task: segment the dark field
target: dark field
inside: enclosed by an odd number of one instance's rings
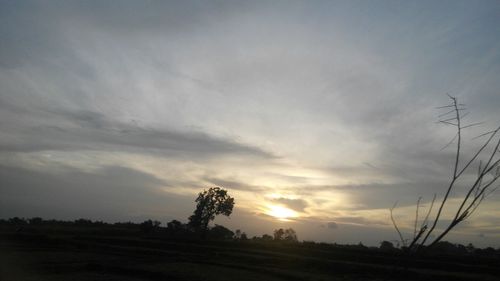
[[[306,243],[284,243],[253,241],[201,241],[177,239],[167,239],[160,234],[144,235],[135,230],[111,226],[106,227],[84,226],[34,226],[21,229],[5,225],[0,228],[0,281],[27,280],[178,280],[257,280],[261,281],[286,280],[500,280],[500,271],[498,255],[484,256],[433,256],[405,258],[399,251],[386,252],[371,248],[360,248],[337,245]]]

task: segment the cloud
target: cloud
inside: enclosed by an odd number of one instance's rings
[[[205,176],[201,179],[203,180],[220,187],[223,187],[228,189],[232,189],[251,192],[265,191],[266,189],[267,188],[245,184],[237,181],[226,179],[221,179],[221,178]]]
[[[338,224],[335,222],[329,222],[326,224],[327,228],[332,229],[336,229],[338,228]]]
[[[292,199],[280,197],[281,198],[274,198],[270,200],[274,203],[276,203],[281,204],[288,208],[298,212],[304,212],[308,205],[307,201],[306,201],[302,199]]]
[[[163,216],[170,216],[187,217],[194,203],[192,198],[168,193],[169,183],[159,179],[149,174],[128,168],[116,166],[104,167],[93,172],[86,172],[71,168],[61,168],[56,171],[38,171],[2,166],[0,170],[0,212],[4,217],[15,216],[59,218],[71,219],[82,217],[112,221],[121,220],[140,219],[152,216],[163,219]]]
[[[376,219],[372,219],[359,216],[346,216],[342,217],[335,217],[335,220],[337,224],[344,224],[363,225],[388,225],[390,224],[386,221]]]
[[[141,127],[131,123],[124,123],[112,120],[100,113],[89,111],[58,111],[50,114],[55,119],[54,124],[63,123],[59,125],[41,125],[34,127],[11,128],[1,134],[8,135],[12,138],[5,138],[0,141],[0,150],[24,152],[47,150],[97,150],[120,151],[136,151],[154,153],[164,153],[172,156],[211,157],[218,155],[244,155],[265,158],[274,158],[271,154],[259,148],[239,143],[231,140],[213,136],[203,132],[195,131],[180,131],[164,129],[154,129]],[[15,141],[9,140],[15,137]]]
[[[373,212],[390,207],[397,200],[401,207],[414,205],[419,195],[429,201],[434,193],[442,194],[451,173],[453,149],[440,150],[455,134],[454,130],[434,124],[439,111],[434,108],[447,102],[445,93],[459,96],[460,101],[469,104],[471,120],[487,121],[486,127],[500,122],[499,38],[497,34],[499,4],[427,3],[395,5],[383,2],[361,7],[356,2],[210,2],[139,2],[126,0],[115,3],[97,1],[53,3],[4,1],[0,5],[0,157],[23,166],[23,159],[49,153],[70,165],[91,154],[85,161],[139,167],[146,174],[169,179],[151,186],[175,184],[175,176],[196,189],[211,183],[245,192],[235,192],[247,197],[247,209],[253,208],[251,201],[281,191],[301,199],[279,198],[275,203],[309,214],[334,218],[333,212],[355,213],[359,211]],[[79,188],[90,178],[98,178],[99,184],[110,185],[100,173],[64,170],[61,175],[21,173],[56,186],[68,186],[69,174],[74,174],[75,186]],[[121,184],[127,173],[103,169],[102,173],[115,177]],[[353,214],[345,218],[352,223],[367,224]],[[18,195],[8,206],[23,202]],[[147,184],[149,180],[135,173],[131,173]],[[464,146],[464,160],[471,150]],[[31,189],[36,190],[37,182],[30,182]],[[73,207],[59,200],[64,208]],[[22,172],[12,169],[13,176]]]

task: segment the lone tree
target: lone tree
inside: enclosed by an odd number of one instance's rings
[[[439,116],[441,118],[440,123],[456,128],[456,135],[444,148],[456,142],[456,146],[455,157],[452,169],[452,174],[448,186],[442,199],[436,200],[436,193],[427,212],[423,220],[419,221],[419,212],[421,197],[417,200],[413,236],[409,244],[405,240],[394,219],[393,214],[396,203],[390,210],[390,214],[392,222],[398,234],[403,245],[411,251],[416,251],[422,246],[432,247],[442,240],[452,229],[472,215],[487,196],[496,190],[499,186],[495,185],[496,181],[500,178],[500,157],[497,156],[500,152],[500,138],[495,140],[498,136],[500,127],[480,135],[475,138],[485,137],[486,139],[480,147],[468,158],[464,159],[463,144],[463,130],[482,123],[463,124],[463,119],[467,113],[461,114],[465,109],[465,105],[458,103],[456,97],[450,96],[451,104],[438,108],[448,110]],[[447,204],[451,193],[456,190],[459,183],[468,184],[463,197],[459,198],[459,204],[453,212],[451,217],[444,219],[442,216],[445,209],[454,207]],[[471,173],[469,171],[477,162],[477,173],[472,179],[464,177],[469,177]],[[433,220],[428,220],[435,203],[439,206]],[[443,229],[436,228],[439,222],[443,223],[448,220],[448,222]]]
[[[227,191],[219,187],[214,187],[204,191],[200,192],[195,202],[197,202],[196,208],[193,214],[189,217],[189,221],[188,225],[195,231],[201,231],[203,238],[206,235],[210,221],[214,220],[216,216],[221,214],[229,217],[232,212],[234,205],[234,198],[230,197],[227,193]]]

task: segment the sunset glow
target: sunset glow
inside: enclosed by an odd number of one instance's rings
[[[269,206],[269,210],[268,210],[267,214],[281,220],[289,220],[287,219],[298,217],[298,213],[288,208],[282,206],[276,205],[271,205],[273,206]]]

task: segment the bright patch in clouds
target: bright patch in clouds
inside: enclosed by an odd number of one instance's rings
[[[298,217],[298,213],[292,210],[282,206],[278,205],[270,205],[267,214],[276,218],[280,220],[285,220],[285,221],[291,218],[295,218]]]

